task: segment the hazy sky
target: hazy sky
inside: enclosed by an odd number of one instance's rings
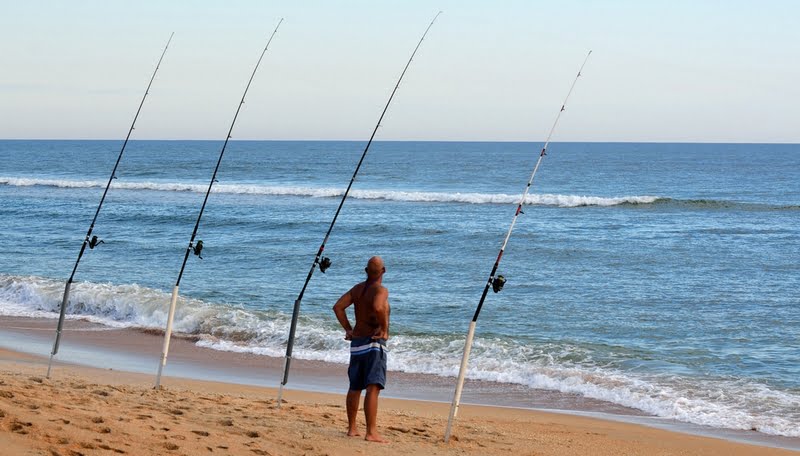
[[[542,141],[587,51],[594,50],[557,130],[554,141],[800,142],[800,26],[800,1],[632,1],[458,1],[272,1],[256,0],[22,1],[0,0],[0,138],[123,138],[170,32],[176,32],[133,134],[136,139],[224,139],[247,79],[268,37],[281,17],[286,18],[259,70],[235,128],[233,139],[367,139],[418,38],[438,10],[444,11],[420,49],[379,131],[378,140],[461,140]]]

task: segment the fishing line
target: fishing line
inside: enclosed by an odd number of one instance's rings
[[[67,305],[72,284],[80,262],[87,246],[92,250],[99,245],[105,243],[96,236],[92,234],[98,217],[112,182],[116,177],[116,172],[124,152],[151,86],[154,80],[164,56],[174,35],[174,31],[170,36],[153,73],[137,110],[127,135],[119,153],[93,218],[81,247],[76,261],[71,274],[65,285],[65,289],[60,307],[60,311],[55,340],[49,359],[46,378],[50,378],[51,369],[54,356],[58,353],[65,315]]]
[[[431,27],[442,12],[440,10],[432,20],[420,39],[403,70],[384,108],[366,145],[345,192],[344,193],[324,238],[319,248],[300,292],[294,304],[293,312],[284,363],[284,373],[279,387],[277,407],[280,408],[284,385],[288,382],[289,371],[292,357],[293,347],[301,302],[307,287],[317,266],[323,274],[332,264],[330,258],[322,256],[324,249],[341,210],[376,134],[398,88],[414,57]]]
[[[163,368],[166,364],[172,330],[173,323],[177,302],[180,282],[186,266],[190,253],[193,253],[201,259],[202,259],[201,253],[203,249],[203,241],[199,240],[195,242],[201,219],[214,183],[217,182],[216,177],[228,143],[231,137],[232,132],[245,98],[256,73],[265,54],[271,42],[282,22],[282,17],[269,38],[256,64],[245,88],[240,102],[237,108],[225,140],[222,147],[207,190],[189,241],[179,273],[174,287],[172,293],[165,334],[163,347],[155,382],[155,388],[159,387]]]
[[[490,274],[469,327],[455,391],[451,407],[444,441],[448,443],[451,433],[451,428],[457,414],[468,361],[477,321],[490,287],[496,293],[501,291],[506,282],[505,277],[496,273],[508,242],[519,215],[523,213],[522,206],[532,185],[535,176],[545,155],[553,133],[565,108],[571,94],[591,53],[589,51],[571,85],[552,126],[520,200],[510,226]]]

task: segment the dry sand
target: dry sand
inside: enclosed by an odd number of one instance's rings
[[[287,391],[281,410],[275,408],[275,389],[171,378],[163,379],[164,389],[152,390],[153,376],[77,366],[56,365],[51,379],[45,379],[46,360],[41,358],[0,349],[0,453],[4,455],[114,455],[363,455],[372,454],[405,455],[793,455],[798,452],[757,446],[648,428],[644,426],[544,412],[480,406],[462,406],[451,443],[442,442],[449,405],[445,404],[382,398],[380,405],[380,429],[390,444],[377,444],[345,436],[346,420],[342,395]],[[358,415],[363,427],[363,413]]]

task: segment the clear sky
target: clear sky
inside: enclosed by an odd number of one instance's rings
[[[367,139],[412,49],[437,10],[444,11],[420,49],[379,131],[378,140],[543,141],[585,53],[594,50],[553,139],[562,141],[800,142],[800,2],[787,0],[733,1],[674,0],[538,1],[403,0],[397,1],[138,0],[24,1],[0,0],[0,138],[123,139],[169,33],[176,32],[133,134],[136,139],[223,139],[253,66],[280,17],[284,21],[254,81],[234,131],[233,139]]]

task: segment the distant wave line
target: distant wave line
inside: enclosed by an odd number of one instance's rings
[[[352,190],[351,195],[355,199],[412,202],[486,204],[510,204],[519,202],[519,195],[500,193],[496,194],[471,192],[431,192],[388,190]],[[565,207],[600,206],[615,206],[625,204],[650,204],[663,199],[656,196],[634,196],[608,197],[577,195],[543,194],[529,194],[523,204]],[[213,193],[278,196],[302,196],[318,198],[340,197],[345,189],[328,187],[317,188],[298,186],[273,186],[253,184],[218,184],[213,189]],[[60,188],[101,188],[106,184],[100,181],[84,180],[67,180],[0,177],[0,185],[5,185],[22,187],[29,186],[44,186]],[[113,182],[112,187],[117,189],[183,192],[205,192],[208,187],[204,184],[144,182]]]

